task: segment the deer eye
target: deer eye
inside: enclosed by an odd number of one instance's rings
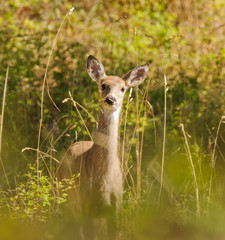
[[[125,90],[125,88],[123,86],[121,89],[121,92],[124,92]]]
[[[103,92],[106,88],[106,84],[102,84],[101,87],[101,88]]]

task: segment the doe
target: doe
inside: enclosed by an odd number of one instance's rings
[[[69,193],[69,202],[80,209],[84,217],[92,219],[98,217],[104,217],[107,221],[108,233],[112,236],[115,231],[117,215],[121,203],[123,190],[122,181],[122,176],[120,162],[118,156],[118,150],[119,118],[125,92],[129,87],[133,87],[142,83],[146,77],[149,69],[149,63],[135,68],[122,78],[115,76],[106,76],[102,63],[93,56],[89,55],[87,62],[87,70],[90,77],[97,82],[101,99],[100,109],[100,113],[97,130],[94,137],[94,141],[83,141],[73,144],[69,149],[58,170],[58,175],[59,179],[68,179],[79,173],[78,186]]]

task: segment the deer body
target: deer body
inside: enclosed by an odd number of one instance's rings
[[[147,64],[141,66],[128,73],[124,78],[113,76],[106,76],[103,66],[95,57],[89,56],[87,64],[88,73],[92,79],[96,81],[99,87],[99,92],[101,96],[101,108],[97,130],[94,137],[94,141],[84,141],[73,144],[70,148],[58,171],[58,175],[60,179],[67,178],[71,178],[75,174],[80,174],[78,187],[72,190],[69,196],[69,201],[77,206],[79,205],[82,211],[93,217],[104,216],[115,219],[116,212],[118,211],[122,198],[122,194],[123,190],[122,185],[122,176],[119,158],[118,157],[118,148],[119,118],[124,96],[125,93],[128,87],[136,86],[143,82],[147,74],[149,68]]]
[[[118,127],[119,115],[118,119],[110,118],[104,116],[104,113],[101,113],[99,121],[99,126],[94,138],[94,141],[84,141],[73,144],[69,150],[65,159],[63,165],[60,169],[60,179],[66,178],[70,178],[74,175],[80,174],[80,178],[77,179],[78,183],[78,187],[73,191],[79,191],[79,201],[86,212],[87,210],[97,215],[101,214],[101,209],[97,210],[97,206],[104,209],[105,207],[110,206],[115,200],[115,204],[119,207],[119,203],[121,202],[122,190],[122,177],[119,159],[118,156]]]

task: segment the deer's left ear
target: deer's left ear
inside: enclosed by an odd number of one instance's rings
[[[149,70],[149,64],[145,64],[135,68],[123,77],[123,78],[126,82],[129,87],[132,87],[137,86],[142,83],[145,79]]]

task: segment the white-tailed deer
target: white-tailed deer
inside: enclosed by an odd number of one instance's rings
[[[80,174],[78,181],[78,186],[69,193],[69,201],[81,210],[84,215],[91,218],[102,216],[109,220],[108,227],[109,233],[113,235],[114,228],[116,223],[116,214],[121,203],[123,190],[122,181],[122,176],[120,162],[118,156],[118,148],[119,118],[125,92],[130,87],[136,86],[143,82],[147,75],[149,68],[148,64],[137,67],[127,74],[122,78],[115,76],[106,76],[103,65],[93,56],[89,56],[87,62],[87,70],[90,77],[97,82],[101,99],[100,113],[98,127],[94,137],[94,141],[83,141],[75,143],[71,146],[58,170],[59,179],[70,178],[74,175]]]

